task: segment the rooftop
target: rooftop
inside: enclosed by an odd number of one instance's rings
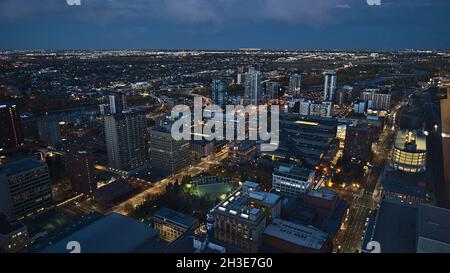
[[[153,253],[162,251],[165,245],[158,237],[156,231],[147,225],[139,221],[132,218],[115,213],[112,213],[103,217],[89,225],[69,235],[63,239],[49,246],[42,251],[44,253],[65,253],[69,252],[66,248],[68,242],[72,241],[76,241],[80,243],[82,253]]]
[[[184,214],[167,208],[163,208],[159,210],[154,214],[154,218],[158,218],[166,222],[188,229],[198,224],[198,220],[190,215]]]
[[[381,246],[381,252],[386,253],[416,253],[416,232],[417,208],[418,207],[395,201],[387,200],[383,200],[379,209],[375,224],[372,240],[378,241]]]
[[[301,225],[297,224],[277,218],[265,228],[264,234],[269,236],[278,238],[284,241],[288,242],[304,247],[312,249],[321,249],[326,242],[328,238],[328,234],[318,229],[311,226]]]
[[[395,141],[395,147],[399,149],[404,150],[408,147],[413,147],[410,145],[405,144],[407,143],[411,143],[411,144],[415,143],[415,148],[409,151],[414,152],[424,152],[427,150],[426,143],[426,138],[421,132],[415,131],[415,132],[408,130],[402,130],[397,133]]]
[[[248,204],[250,200],[250,195],[241,188],[230,195],[219,204],[215,209],[216,212],[222,214],[232,217],[238,218],[242,221],[258,222],[264,218],[265,214],[260,210],[256,208],[249,207]]]
[[[273,173],[275,175],[288,177],[301,180],[308,180],[308,179],[312,172],[314,172],[313,170],[301,167],[296,167],[293,165],[280,165],[277,170]]]
[[[418,236],[450,244],[450,209],[441,208],[427,205],[420,205],[418,213]]]
[[[0,173],[4,173],[7,175],[5,176],[10,176],[14,175],[37,168],[38,168],[42,167],[47,165],[46,164],[32,159],[30,158],[26,158],[28,159],[25,159],[13,162],[0,166]]]

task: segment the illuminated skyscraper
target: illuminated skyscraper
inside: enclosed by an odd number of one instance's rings
[[[5,214],[8,219],[12,221],[38,213],[42,212],[53,206],[52,189],[47,164],[30,159],[13,162],[0,166],[0,210]]]
[[[333,101],[337,83],[336,72],[335,70],[327,70],[329,71],[325,71],[324,76],[325,76],[324,87],[324,94],[323,99],[326,101]]]
[[[23,143],[23,138],[19,116],[18,111],[17,113],[16,105],[0,105],[0,149],[6,150],[21,146]]]
[[[190,142],[183,140],[177,141],[172,138],[170,126],[164,126],[162,127],[155,128],[150,131],[150,162],[152,169],[162,175],[173,174],[188,166],[191,162],[191,155]]]
[[[61,143],[61,136],[60,127],[56,117],[52,116],[47,116],[39,118],[38,117],[37,123],[40,141],[48,145],[57,145],[57,144]]]
[[[226,102],[226,98],[228,90],[228,80],[224,78],[217,78],[212,80],[211,89],[211,98],[215,104],[222,107],[225,106]]]
[[[127,98],[125,93],[119,92],[119,93],[112,95],[109,96],[110,112],[113,114],[119,114],[123,112],[121,111],[126,111],[128,108],[127,102]]]
[[[145,142],[146,126],[146,120],[144,112],[136,110],[131,110],[119,114],[107,115],[104,119],[106,141],[109,167],[117,169],[125,169],[131,167],[136,167],[143,164],[147,155]]]
[[[249,104],[257,105],[258,103],[261,99],[261,72],[257,71],[252,68],[250,68],[248,73],[246,74],[245,79],[245,92],[246,98]]]
[[[300,75],[296,73],[292,75],[291,76],[289,82],[289,95],[294,96],[298,96],[300,92],[301,88],[301,75]]]

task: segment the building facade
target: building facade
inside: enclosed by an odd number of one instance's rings
[[[297,73],[295,73],[291,75],[289,81],[289,95],[296,97],[297,97],[300,95],[301,87],[301,75]]]
[[[150,162],[152,169],[162,175],[166,175],[173,174],[187,167],[191,164],[191,151],[190,142],[183,140],[177,141],[172,138],[170,128],[168,127],[160,127],[150,130]]]
[[[254,70],[256,69],[250,68],[245,77],[245,92],[246,100],[248,104],[257,105],[261,99],[261,72]]]
[[[132,167],[137,167],[143,164],[147,158],[147,154],[145,138],[146,134],[146,120],[145,113],[137,110],[132,110],[119,114],[108,115],[104,117],[105,133],[108,158],[108,167],[116,169],[124,169]]]
[[[78,194],[92,195],[97,188],[97,183],[95,175],[95,168],[92,153],[85,151],[77,151],[75,152],[69,152],[66,156],[66,169],[68,173],[71,183],[73,191]]]
[[[198,229],[199,225],[199,221],[193,217],[167,208],[162,208],[154,214],[153,218],[154,222],[154,228],[159,235],[161,239],[169,243],[173,242],[181,236],[186,232],[191,230],[192,231]]]
[[[391,152],[390,159],[390,166],[395,169],[405,172],[412,173],[420,173],[426,171],[426,159],[427,155],[426,140],[425,136],[421,135],[421,133],[404,130],[398,132],[395,141],[394,146]]]
[[[53,116],[44,116],[46,117],[41,117],[37,119],[37,123],[40,141],[48,145],[52,145],[54,146],[60,143],[61,143],[61,133],[59,124],[57,119]]]
[[[304,168],[296,167],[293,165],[280,165],[275,171],[272,175],[272,188],[278,192],[280,192],[292,195],[299,195],[304,193],[313,186],[314,183],[315,171]]]
[[[224,78],[216,78],[212,80],[211,89],[211,98],[214,104],[223,107],[226,105],[226,102],[228,90],[228,86],[229,84],[228,79]]]
[[[6,216],[8,220],[12,221],[40,213],[52,207],[53,205],[52,190],[48,168],[46,164],[30,159],[26,159],[17,161],[0,166],[0,209]]]
[[[324,91],[323,100],[326,101],[333,101],[335,94],[337,84],[337,80],[336,71],[334,70],[329,70],[324,72],[325,79],[324,80]]]

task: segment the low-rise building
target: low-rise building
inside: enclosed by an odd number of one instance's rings
[[[275,251],[295,253],[331,253],[332,247],[328,237],[328,234],[312,226],[297,224],[277,218],[272,221],[266,228],[263,234],[263,248],[270,252]]]
[[[315,174],[316,171],[305,168],[300,167],[296,167],[293,165],[280,165],[274,172],[272,176],[272,188],[278,192],[280,192],[295,195],[303,194],[304,193],[313,186]]]
[[[154,222],[154,228],[158,233],[161,239],[169,243],[174,241],[186,232],[190,230],[196,230],[199,226],[199,221],[195,218],[189,215],[185,214],[166,208],[162,208],[154,214],[153,218]]]

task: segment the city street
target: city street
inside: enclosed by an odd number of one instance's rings
[[[372,166],[366,180],[363,184],[363,194],[360,196],[353,194],[351,201],[348,218],[344,225],[345,229],[340,232],[337,237],[337,246],[340,245],[339,252],[352,253],[361,250],[365,230],[367,221],[371,214],[377,207],[377,199],[379,194],[376,190],[378,184],[384,173],[385,167],[388,162],[389,157],[389,153],[393,144],[395,133],[391,126],[386,126],[386,128],[381,135],[378,144],[378,149],[374,154]],[[395,117],[400,107],[395,107],[391,113],[391,117]]]

